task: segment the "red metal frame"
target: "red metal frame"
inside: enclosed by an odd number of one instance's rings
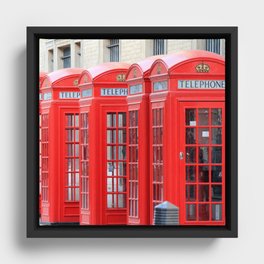
[[[41,178],[46,183],[47,195],[41,199],[41,222],[53,224],[60,223],[79,223],[79,200],[69,201],[67,199],[65,191],[66,181],[69,173],[65,167],[69,165],[64,161],[68,155],[66,145],[67,143],[66,132],[69,128],[65,122],[66,115],[69,114],[79,116],[79,96],[78,79],[83,69],[63,69],[46,75],[42,83],[41,88],[42,99],[40,103],[40,111],[43,118],[47,118],[46,124],[42,124],[42,150],[43,152],[43,145],[47,150],[44,157],[42,152],[42,166],[44,159],[46,159],[45,172],[42,167]],[[47,131],[46,140],[43,141],[44,126]],[[77,166],[76,169],[73,173],[77,176]],[[75,125],[75,131],[77,131],[79,126]],[[77,157],[75,161],[79,163]],[[73,144],[77,145],[77,141]]]
[[[185,125],[183,120],[182,105],[189,103],[193,105],[197,104],[202,108],[220,104],[224,111],[225,91],[221,88],[217,88],[208,89],[208,87],[198,88],[191,88],[189,81],[186,88],[182,88],[183,81],[210,80],[225,80],[225,63],[224,58],[216,54],[204,51],[185,51],[175,54],[167,55],[155,61],[152,66],[150,72],[150,78],[152,86],[152,92],[150,95],[150,123],[153,118],[153,109],[163,108],[164,114],[163,125],[164,129],[163,148],[163,159],[164,173],[163,178],[164,186],[163,201],[167,200],[179,207],[180,221],[181,226],[189,224],[185,219],[185,210],[186,184],[184,180],[186,176],[183,168],[182,161],[179,157],[180,152],[186,153],[182,150],[185,139],[183,131]],[[224,197],[225,189],[224,178],[223,176],[222,204],[222,221],[206,221],[202,220],[190,223],[194,225],[225,225],[225,204]],[[153,164],[150,162],[150,222],[153,223],[153,198],[154,194],[152,189],[154,178]],[[154,156],[152,144],[150,144],[150,161],[153,161]],[[224,176],[224,143],[223,144],[222,156],[223,166],[223,174]],[[223,122],[222,142],[224,142],[224,135],[225,125]],[[151,142],[153,143],[153,132],[151,128],[150,133]],[[191,85],[199,86],[199,82],[195,83]]]
[[[84,203],[81,199],[80,214],[80,224],[85,225],[126,224],[127,212],[127,208],[107,208],[107,178],[112,178],[107,175],[107,146],[112,145],[107,143],[107,129],[111,129],[107,127],[107,113],[123,113],[127,114],[127,105],[126,101],[127,85],[124,78],[130,65],[125,63],[106,63],[104,64],[90,68],[82,73],[79,80],[79,85],[81,94],[80,103],[80,114],[88,113],[89,139],[88,143],[89,147],[89,166],[87,174],[89,175],[89,186],[85,179],[82,167],[81,170],[81,190],[89,193],[88,197],[84,195],[84,199],[86,199],[87,207]],[[121,161],[114,159],[118,162],[127,162],[127,156],[126,159]],[[126,191],[122,191],[121,195],[126,195]],[[81,146],[84,144],[81,136]],[[126,179],[126,175],[119,177]],[[113,195],[118,193],[114,190]],[[127,142],[123,145],[127,147]],[[86,161],[82,157],[82,162]],[[116,125],[114,130],[117,130]]]

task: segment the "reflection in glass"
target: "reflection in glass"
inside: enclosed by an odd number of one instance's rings
[[[222,201],[222,186],[220,185],[212,185],[212,190],[211,188],[212,196],[212,201]]]
[[[79,115],[77,115],[79,114],[75,115],[75,127],[78,127],[79,125]]]
[[[186,147],[186,163],[195,163],[196,161],[196,148],[194,147]]]
[[[186,166],[186,182],[195,182],[196,178],[195,175],[196,177],[196,173],[195,166]]]
[[[198,190],[199,194],[198,192],[199,201],[204,202],[209,201],[209,186],[207,185],[199,185],[199,192]]]
[[[107,143],[110,144],[108,143],[112,144],[110,143],[116,143],[116,130],[107,130]]]
[[[198,143],[201,144],[208,144],[209,142],[209,128],[199,128],[198,131]]]
[[[212,220],[217,221],[223,220],[222,219],[222,205],[220,204],[212,204]]]
[[[222,148],[220,147],[212,147],[212,163],[221,163],[222,161]]]
[[[78,142],[79,142],[79,130],[75,130],[75,141]]]
[[[78,158],[79,154],[79,144],[76,144],[75,147],[75,156],[77,156]]]
[[[214,182],[222,182],[222,167],[220,166],[212,166],[212,169],[211,173],[212,177],[211,181]]]
[[[121,143],[126,143],[126,130],[124,129],[119,129],[118,132],[118,142]]]
[[[198,124],[201,125],[208,125],[209,121],[208,123],[209,119],[209,109],[205,108],[207,109],[198,109],[198,121],[199,119]]]
[[[195,185],[186,185],[186,201],[195,201],[196,198]]]
[[[107,146],[107,159],[110,160],[115,160],[116,158],[116,146]]]
[[[117,163],[111,162],[107,162],[107,176],[115,176],[117,175],[116,164]]]
[[[126,113],[118,113],[118,126],[121,127],[126,127]]]
[[[212,144],[222,144],[222,128],[212,128]]]
[[[119,162],[118,165],[118,175],[121,176],[125,176],[126,174],[126,163],[124,162]]]
[[[114,113],[108,113],[107,116],[107,127],[115,127],[116,125],[116,114]]]
[[[115,208],[117,205],[117,199],[116,194],[108,194],[107,197],[107,208]]]
[[[118,178],[118,192],[125,192],[126,190],[126,179],[124,178]]]
[[[125,194],[118,194],[118,208],[125,208],[126,207],[126,203]]]
[[[186,207],[186,220],[188,221],[192,221],[196,220],[196,205],[194,204],[187,204]]]
[[[199,212],[199,221],[208,221],[209,219],[209,204],[199,204],[199,208],[198,206],[199,210],[198,210]]]
[[[209,159],[209,155],[208,154],[209,150],[208,149],[210,148],[206,147],[199,147],[199,163],[208,163]]]
[[[121,160],[125,160],[126,158],[126,146],[118,146],[118,159]]]
[[[199,182],[208,182],[209,180],[209,167],[207,166],[199,166]]]
[[[196,144],[196,133],[195,135],[196,131],[195,133],[196,129],[194,128],[186,128],[186,144]]]
[[[186,109],[186,125],[189,126],[196,126],[196,116],[195,111],[196,113],[195,109]]]
[[[215,108],[211,110],[211,113],[212,125],[221,125],[222,123],[222,109],[220,108]]]

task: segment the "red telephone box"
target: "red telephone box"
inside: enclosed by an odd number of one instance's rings
[[[150,120],[150,136],[151,140],[150,153],[151,160],[150,167],[150,188],[151,192],[150,213],[153,223],[153,210],[156,205],[166,200],[179,207],[180,225],[225,225],[225,219],[225,62],[222,56],[205,51],[185,51],[175,54],[165,56],[155,61],[151,68],[150,78],[152,83],[152,92],[150,96],[151,105]]]
[[[128,154],[129,158],[128,165],[129,166],[128,173],[128,224],[135,225],[150,225],[149,206],[149,157],[149,94],[151,91],[151,84],[149,78],[150,68],[153,62],[162,56],[153,56],[134,64],[129,68],[126,79],[128,86],[128,94],[127,98],[128,108],[128,140],[129,138],[128,147],[129,149]]]
[[[68,68],[49,73],[44,79],[41,88],[42,99],[40,104],[41,112],[41,206],[41,222],[53,224],[64,223],[79,223],[79,99],[80,95],[78,85],[78,79],[83,69],[72,69]]]
[[[127,154],[127,104],[126,100],[127,92],[127,85],[125,81],[125,76],[130,65],[125,63],[119,63],[113,62],[96,66],[83,71],[80,78],[79,85],[81,94],[80,103],[80,132],[81,136],[80,140],[81,154],[81,195],[80,224],[85,225],[126,224],[127,216],[126,199],[127,201]]]

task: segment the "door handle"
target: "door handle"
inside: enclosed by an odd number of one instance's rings
[[[183,160],[184,157],[184,153],[182,152],[180,152],[179,155],[180,160]]]

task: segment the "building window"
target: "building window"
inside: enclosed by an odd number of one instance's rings
[[[109,49],[110,55],[110,62],[118,62],[119,60],[119,40],[117,39],[112,39],[110,40],[109,41],[109,45],[106,47]]]
[[[65,124],[66,140],[65,144],[66,150],[66,180],[65,189],[66,197],[66,201],[79,201],[79,114],[66,114],[65,119]]]
[[[163,156],[163,108],[152,109],[152,124],[153,140],[152,144],[153,150],[153,202],[153,208],[159,204],[163,202],[163,189],[164,177]]]
[[[81,65],[81,44],[82,43],[78,42],[76,43],[75,44],[75,67],[80,67]]]
[[[206,50],[212,52],[219,54],[220,54],[221,48],[220,39],[206,39]]]
[[[54,71],[54,53],[53,49],[49,50],[48,51],[48,71],[50,72]]]
[[[138,110],[133,110],[135,111],[129,111],[129,216],[132,217],[139,217],[138,208],[139,192],[138,187],[139,189],[138,182],[139,178],[138,177],[138,169],[139,171],[138,162]]]
[[[163,39],[154,39],[153,42],[153,55],[157,55],[164,54],[166,53],[165,40]]]
[[[65,68],[70,68],[71,66],[71,50],[70,46],[63,48],[62,51],[63,56],[61,57],[62,63],[62,67]]]

